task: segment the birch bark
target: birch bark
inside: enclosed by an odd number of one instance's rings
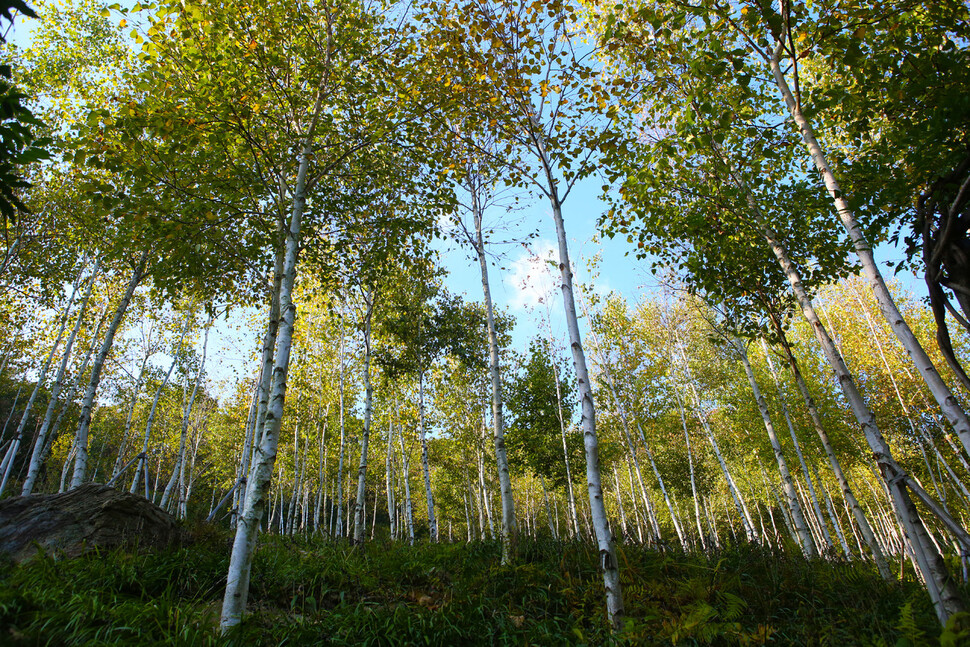
[[[142,253],[133,271],[124,293],[105,334],[104,340],[92,366],[92,370],[87,390],[82,405],[78,428],[75,438],[76,454],[70,488],[75,489],[83,483],[87,475],[89,430],[95,397],[100,381],[104,363],[113,345],[114,337],[123,320],[136,288],[144,277],[150,250],[146,249]]]
[[[547,176],[550,202],[557,232],[561,285],[566,321],[575,368],[582,414],[581,418],[586,456],[587,485],[592,523],[600,555],[600,567],[603,574],[609,620],[616,630],[623,626],[624,609],[614,537],[610,529],[604,501],[600,470],[598,439],[596,433],[594,400],[579,328],[572,283],[572,269],[570,263],[565,229],[560,201],[552,173],[552,167],[542,148],[542,160]]]
[[[482,206],[479,200],[479,191],[471,190],[472,207],[475,230],[475,247],[480,267],[489,343],[489,367],[492,395],[492,423],[502,509],[502,564],[508,564],[512,558],[517,531],[515,509],[504,437],[504,423],[502,385],[499,362],[499,347],[492,302],[482,225]]]
[[[419,439],[421,446],[421,455],[423,471],[428,515],[429,533],[432,542],[438,542],[438,526],[435,514],[435,510],[431,479],[425,423],[424,371],[423,367],[419,369],[418,382],[419,389],[418,408]]]
[[[180,443],[177,461],[170,481],[165,490],[159,505],[164,509],[168,505],[174,486],[178,483],[179,492],[183,492],[184,484],[184,466],[186,455],[188,432],[191,414],[205,366],[209,333],[213,319],[209,320],[205,330],[202,354],[198,371],[195,378],[191,394],[183,412],[183,418],[180,433]]]
[[[0,497],[4,491],[14,470],[14,462],[17,454],[35,401],[46,380],[47,373],[51,366],[56,353],[61,343],[75,298],[81,282],[80,274],[72,286],[72,291],[64,312],[60,319],[57,336],[47,357],[38,374],[35,385],[21,415],[21,419],[3,461],[2,477],[0,475]],[[69,354],[65,351],[65,357]],[[73,333],[70,338],[73,340]]]
[[[50,395],[50,401],[46,410],[44,419],[37,434],[29,465],[28,472],[22,487],[21,495],[26,496],[32,493],[43,462],[46,457],[44,450],[47,444],[47,439],[57,405],[64,386],[64,380],[76,337],[80,329],[100,267],[100,262],[96,261],[78,311],[76,322],[65,345],[60,364]],[[69,403],[65,402],[63,406],[67,407]]]
[[[366,306],[364,317],[364,354],[363,377],[365,393],[363,429],[360,442],[361,451],[358,474],[354,524],[354,541],[359,544],[363,542],[364,522],[364,511],[368,446],[372,417],[373,388],[370,375],[371,355],[371,328],[374,304],[374,292],[369,292],[364,295]]]
[[[259,522],[264,512],[275,462],[286,392],[286,381],[297,307],[292,298],[297,272],[297,264],[300,248],[302,220],[307,200],[307,176],[313,151],[313,139],[322,104],[323,84],[317,90],[311,120],[301,147],[291,215],[286,231],[282,278],[279,291],[280,319],[273,370],[272,390],[258,451],[258,460],[254,462],[251,478],[248,483],[246,496],[234,539],[220,621],[220,627],[223,633],[240,622],[247,603],[252,558]]]
[[[777,400],[786,422],[800,466],[804,476],[809,495],[819,526],[823,533],[823,538],[827,549],[831,549],[834,545],[823,516],[816,492],[814,483],[801,449],[778,376],[766,341],[763,336],[760,341],[766,360],[767,365],[775,387]]]
[[[794,526],[802,549],[806,556],[810,558],[817,556],[818,552],[811,534],[808,528],[786,459],[772,422],[768,405],[757,383],[744,343],[739,340],[732,340],[733,345],[739,354],[748,380],[750,385],[772,446],[787,499]]]
[[[772,314],[771,321],[786,357],[813,424],[842,492],[844,501],[850,510],[882,577],[888,581],[892,578],[891,572],[872,528],[844,472],[821,420],[821,417],[802,374],[780,321]]]
[[[556,386],[557,404],[557,414],[560,425],[562,445],[566,475],[566,487],[567,491],[572,532],[574,539],[580,535],[580,529],[572,480],[570,463],[566,435],[566,429],[562,403],[562,395],[557,360],[552,362]],[[553,347],[550,341],[550,348]]]
[[[183,343],[185,337],[192,322],[192,318],[188,317],[177,344],[173,353],[173,360],[164,378],[156,392],[146,423],[142,450],[138,457],[138,463],[129,492],[133,494],[137,491],[142,472],[147,472],[147,457],[151,432],[154,422],[158,404],[165,388],[170,380],[172,374],[177,363],[177,355]],[[146,479],[145,487],[147,492],[148,484]]]
[[[876,423],[874,415],[859,392],[841,354],[818,317],[811,299],[802,284],[800,274],[777,235],[764,221],[752,194],[748,193],[748,201],[758,225],[785,273],[805,317],[812,328],[858,422],[862,428],[884,481],[889,490],[893,507],[902,522],[917,564],[922,572],[939,618],[944,623],[949,616],[963,609],[964,605],[955,586],[947,574],[941,557],[929,544],[922,522],[905,489],[905,472],[896,462]]]
[[[871,247],[854,215],[830,166],[824,152],[816,139],[812,125],[793,96],[780,63],[780,58],[785,48],[783,44],[778,44],[770,58],[770,68],[776,84],[802,137],[816,168],[822,177],[827,190],[833,201],[843,225],[849,236],[881,310],[893,331],[913,361],[948,421],[953,427],[966,450],[970,454],[970,420],[944,381],[898,309],[881,273],[875,262]]]
[[[718,461],[741,520],[748,542],[755,542],[759,539],[755,528],[742,495],[737,487],[721,451],[716,438],[701,408],[701,401],[692,377],[685,353],[682,348],[681,359],[694,400],[695,404],[693,408],[696,416],[699,420]]]

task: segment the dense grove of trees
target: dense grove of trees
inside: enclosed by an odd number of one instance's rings
[[[625,615],[616,542],[645,544],[660,550],[708,551],[745,541],[818,559],[849,560],[892,580],[912,565],[942,622],[968,609],[961,593],[970,547],[970,383],[964,371],[970,352],[970,238],[970,17],[964,3],[893,1],[586,3],[506,0],[430,1],[414,4],[256,0],[225,5],[168,0],[127,8],[81,0],[37,5],[29,44],[4,46],[18,91],[2,125],[24,134],[3,188],[3,256],[0,265],[0,496],[62,491],[95,480],[144,495],[182,519],[216,522],[236,529],[221,622],[227,630],[245,613],[253,550],[259,533],[312,533],[361,543],[380,535],[411,543],[501,539],[504,564],[516,561],[516,537],[527,534],[597,543],[609,622],[620,629]],[[557,227],[555,274],[567,335],[558,338],[545,310],[516,323],[490,295],[493,224],[513,200],[542,202]],[[629,239],[632,264],[651,264],[664,289],[645,295],[602,294],[576,282],[567,242],[573,195],[593,177],[605,178],[601,233]],[[481,271],[482,299],[449,294],[431,240],[448,233],[471,251]],[[909,266],[926,276],[927,302],[885,277],[871,250],[892,235],[909,244]],[[239,323],[252,333],[244,367],[234,375],[213,363],[209,338]],[[515,326],[531,338],[528,349],[511,348]]]

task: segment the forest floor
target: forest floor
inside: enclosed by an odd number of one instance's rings
[[[232,536],[222,529],[198,527],[189,546],[159,553],[135,555],[119,551],[59,561],[43,556],[21,566],[0,563],[0,645],[668,645],[848,645],[903,646],[934,645],[941,643],[940,628],[922,587],[911,578],[886,584],[868,564],[805,559],[752,546],[733,547],[709,556],[621,545],[619,555],[627,617],[625,630],[615,639],[607,631],[601,579],[596,569],[595,546],[574,542],[522,540],[513,566],[500,566],[500,545],[490,542],[405,545],[385,540],[372,541],[359,548],[318,538],[260,537],[251,578],[250,613],[238,629],[223,639],[217,628]],[[951,630],[942,635],[943,645],[964,644]]]

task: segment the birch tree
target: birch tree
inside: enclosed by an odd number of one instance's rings
[[[623,607],[614,539],[608,525],[601,483],[593,397],[573,295],[572,272],[565,229],[563,205],[577,182],[593,173],[599,151],[613,139],[609,129],[622,86],[600,76],[592,59],[593,51],[570,38],[579,21],[578,6],[563,2],[539,4],[511,2],[462,2],[443,10],[441,56],[455,59],[450,68],[464,72],[447,82],[462,85],[463,91],[484,112],[497,135],[498,155],[508,161],[509,180],[528,187],[549,202],[557,232],[562,294],[583,414],[582,418],[587,452],[587,478],[591,512],[599,549],[610,623],[616,628],[622,627]]]

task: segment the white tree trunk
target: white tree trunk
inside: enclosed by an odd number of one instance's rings
[[[324,414],[320,431],[320,437],[318,457],[318,469],[317,490],[314,508],[313,519],[313,530],[315,534],[319,530],[321,513],[325,496],[326,470],[327,455],[326,446],[326,434],[329,417],[330,402],[328,402]]]
[[[405,500],[405,515],[407,524],[409,544],[413,545],[415,540],[413,510],[413,505],[410,488],[410,461],[405,449],[403,433],[399,433],[398,437],[401,451],[403,467],[401,476],[404,484]]]
[[[396,508],[393,475],[393,459],[394,447],[393,443],[394,433],[394,427],[392,417],[389,412],[388,419],[388,427],[387,444],[385,464],[386,469],[385,474],[387,497],[387,505],[390,527],[390,536],[392,540],[396,540],[398,535]]]
[[[685,353],[682,352],[682,364],[687,374],[687,380],[694,398],[694,412],[701,424],[718,461],[741,520],[748,542],[755,542],[759,539],[757,533],[743,497],[740,491],[737,487],[721,451],[714,434],[708,423],[704,414],[700,408],[701,401],[692,377]]]
[[[499,346],[489,282],[488,269],[482,226],[482,210],[477,191],[471,190],[476,238],[475,248],[478,258],[480,267],[489,343],[489,367],[492,395],[492,424],[502,510],[502,564],[508,564],[512,558],[516,534],[516,516],[504,437],[504,420],[502,386],[499,362]]]
[[[151,354],[147,351],[143,359],[133,391],[130,405],[129,405],[124,428],[122,432],[122,437],[112,471],[111,482],[115,481],[123,470],[122,466],[128,445],[134,413],[137,406],[141,388],[143,383],[148,361]]]
[[[258,459],[254,463],[241,515],[237,527],[231,555],[220,622],[223,633],[240,622],[246,607],[252,558],[260,520],[264,513],[276,456],[286,392],[286,381],[297,308],[292,298],[297,272],[297,264],[300,246],[302,218],[306,203],[307,176],[312,150],[313,134],[322,103],[322,93],[318,90],[312,121],[301,149],[291,216],[286,233],[282,277],[279,296],[280,317],[272,381],[272,391],[258,451]]]
[[[133,494],[137,492],[139,482],[143,472],[147,473],[147,459],[151,432],[155,418],[157,407],[164,390],[169,382],[177,362],[177,355],[182,346],[185,337],[193,321],[193,317],[188,317],[175,349],[172,362],[162,382],[156,392],[146,423],[142,450],[138,457],[138,463],[129,492]],[[145,487],[147,499],[148,484],[146,478]]]
[[[336,484],[335,509],[336,518],[335,523],[334,537],[344,537],[342,511],[343,494],[343,470],[345,454],[345,364],[344,350],[345,338],[343,327],[343,320],[341,316],[341,338],[339,350],[339,363],[340,367],[339,380],[339,414],[340,430],[338,466]]]
[[[783,328],[778,320],[773,318],[772,321],[795,379],[796,384],[802,396],[817,434],[841,489],[845,503],[850,508],[852,515],[882,577],[888,581],[893,578],[887,562],[864,511],[860,505],[835,453],[834,449],[822,423],[820,415],[803,377],[797,361],[791,349]]]
[[[373,396],[373,389],[370,372],[371,356],[371,327],[374,304],[374,293],[370,292],[364,296],[366,304],[366,311],[364,315],[364,356],[363,377],[365,393],[363,429],[360,442],[361,453],[358,471],[358,480],[354,522],[354,543],[362,543],[365,523],[364,510],[366,491],[366,478],[368,446],[372,418]]]
[[[204,370],[206,358],[209,332],[212,324],[211,318],[205,329],[202,354],[199,367],[190,396],[183,413],[183,419],[180,434],[180,443],[177,462],[173,470],[172,479],[166,488],[159,506],[165,509],[171,496],[173,488],[177,482],[179,494],[185,491],[185,475],[184,468],[186,455],[188,431],[190,422],[190,417]]]
[[[970,453],[970,420],[944,381],[898,309],[873,256],[872,249],[846,200],[823,151],[816,138],[812,125],[794,99],[779,60],[785,47],[778,45],[770,59],[770,67],[776,83],[808,149],[815,166],[822,177],[862,265],[863,271],[872,288],[881,311],[895,334],[911,358],[947,419],[956,431],[965,449]]]
[[[761,392],[752,369],[744,343],[739,340],[733,340],[733,344],[740,356],[745,372],[753,393],[774,453],[783,485],[788,501],[788,505],[801,548],[806,556],[810,558],[817,556],[818,552],[811,534],[808,528],[787,462],[784,456],[781,445],[774,428],[767,403]]]
[[[70,489],[77,488],[83,483],[87,475],[89,431],[96,393],[99,386],[104,363],[113,345],[115,335],[122,322],[135,290],[144,276],[149,253],[147,248],[142,254],[134,270],[124,293],[106,332],[104,340],[92,366],[92,372],[82,406],[77,433],[75,437],[76,453]]]
[[[43,422],[37,434],[26,477],[22,488],[21,495],[26,496],[32,493],[37,478],[46,455],[44,451],[56,408],[63,388],[66,370],[69,364],[74,343],[81,326],[100,267],[100,261],[96,261],[93,269],[83,298],[78,310],[76,322],[65,345],[60,365],[50,395],[50,399]],[[70,402],[65,402],[63,406],[68,407]]]
[[[436,518],[431,479],[425,423],[424,384],[424,371],[422,367],[419,371],[418,379],[419,389],[418,411],[419,435],[426,498],[430,539],[433,543],[438,541],[438,526]]]
[[[575,368],[582,414],[581,419],[586,453],[587,483],[592,522],[600,555],[600,566],[604,580],[608,617],[612,626],[618,631],[623,625],[624,609],[614,537],[610,529],[603,496],[599,458],[599,445],[596,432],[594,399],[579,328],[572,282],[572,269],[570,265],[566,235],[560,201],[555,189],[556,183],[552,176],[552,168],[543,152],[543,160],[548,181],[549,196],[557,233],[562,294],[566,321]]]
[[[749,192],[748,200],[755,218],[786,275],[803,313],[813,330],[848,402],[865,435],[882,476],[889,490],[893,506],[902,523],[914,557],[922,573],[939,618],[944,622],[953,613],[962,610],[963,604],[956,589],[946,573],[942,558],[928,542],[923,524],[905,489],[905,472],[896,462],[876,423],[874,415],[859,392],[841,354],[836,348],[816,312],[811,299],[802,284],[799,272],[789,257],[787,251],[776,234],[763,220],[753,196]]]
[[[700,504],[697,490],[694,466],[692,455],[690,439],[684,408],[683,401],[675,383],[671,387],[676,399],[684,433],[685,439],[685,445],[687,453],[691,487],[695,516],[695,520],[698,531],[698,535],[703,552],[707,552],[706,532],[703,527],[700,514]]]
[[[50,368],[65,331],[67,322],[81,281],[80,274],[72,286],[72,291],[64,312],[61,316],[57,335],[53,345],[39,373],[34,387],[22,413],[20,421],[3,461],[2,477],[0,475],[0,497],[4,491],[14,470],[14,463],[35,401],[46,379],[47,373]],[[60,375],[63,371],[63,363],[62,361]],[[35,447],[41,446],[43,444],[35,443]],[[74,336],[72,332],[71,338],[72,342]],[[68,355],[67,350],[64,355]]]
[[[564,414],[562,404],[562,398],[558,365],[557,361],[554,357],[552,362],[556,386],[557,404],[557,413],[560,426],[565,469],[566,473],[566,486],[568,498],[570,518],[572,529],[573,538],[580,536],[580,529],[573,486],[566,434],[566,430]],[[550,348],[553,348],[551,341],[550,342]]]
[[[810,499],[827,549],[832,549],[834,545],[823,516],[812,478],[801,449],[778,376],[771,358],[770,350],[763,336],[760,341],[773,382],[776,390],[777,400],[781,409],[790,433],[794,449],[804,476]]]

